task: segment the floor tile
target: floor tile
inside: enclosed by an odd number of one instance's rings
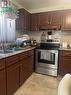
[[[26,81],[16,92],[14,95],[57,95],[57,90],[59,82],[61,78],[57,77],[54,77],[40,74],[34,73],[26,80]]]

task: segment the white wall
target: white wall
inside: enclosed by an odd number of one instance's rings
[[[62,44],[64,42],[71,43],[71,32],[69,31],[70,32],[66,31],[67,32],[63,31],[60,31],[62,32],[58,31],[54,32],[53,30],[53,34],[52,37],[54,40],[57,36],[57,39],[59,37],[61,41]],[[41,38],[41,35],[43,31],[34,31],[30,32],[31,31],[27,32],[23,32],[25,33],[21,32],[23,33],[19,32],[15,33],[17,34],[17,37],[22,37],[23,34],[28,34],[30,36],[31,40],[32,38],[38,42],[40,42]],[[44,31],[46,35],[46,38],[48,38],[47,31]]]
[[[22,35],[27,34],[31,37],[29,38],[36,40],[38,42],[42,41],[41,40],[41,34],[44,32],[46,36],[45,36],[47,40],[48,38],[48,33],[47,35],[48,31],[31,31],[33,32],[29,31],[29,32],[25,32],[23,33],[19,32],[15,33],[17,34],[17,37],[21,37]],[[60,39],[61,37],[61,31],[52,31],[52,39],[56,39],[56,38]]]

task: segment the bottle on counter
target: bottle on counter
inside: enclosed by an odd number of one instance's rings
[[[62,45],[63,48],[67,48],[67,44],[68,46],[67,42],[63,42]]]
[[[41,35],[41,42],[45,42],[46,40],[46,34],[43,32]]]

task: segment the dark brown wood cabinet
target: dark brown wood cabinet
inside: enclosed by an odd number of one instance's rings
[[[51,11],[50,13],[49,11],[50,20],[50,24],[53,25],[62,25],[62,11]]]
[[[32,14],[30,14],[30,31],[39,31],[39,27],[38,24],[39,23],[38,19],[39,21],[38,14],[36,13]]]
[[[63,10],[51,11],[47,12],[35,13],[31,14],[24,9],[19,9],[19,18],[16,19],[16,29],[22,31],[29,31],[27,30],[33,31],[37,31],[51,29],[60,29],[66,31],[64,30],[69,31],[71,30],[71,9]]]
[[[13,94],[19,87],[19,60],[18,55],[15,55],[11,56],[7,58],[6,59],[6,70],[7,84],[7,95],[13,95]]]
[[[41,13],[35,13],[30,15],[30,30],[33,31],[40,31],[42,27],[45,27],[48,23],[49,25],[49,17],[50,19],[49,14],[48,12],[43,12]]]
[[[28,57],[28,65],[27,63],[28,67],[28,78],[34,71],[34,63],[33,65],[34,61],[34,55],[32,55]]]
[[[62,30],[65,30],[70,31],[71,29],[71,9],[67,9],[69,10],[63,10],[63,16],[62,14],[63,18],[62,20],[63,20]]]
[[[52,11],[50,12],[44,12],[33,14],[31,15],[31,19],[30,20],[31,24],[30,25],[33,31],[36,30],[34,31],[42,30],[46,30],[56,28],[60,29],[62,24],[62,13],[61,15],[62,11]]]
[[[18,18],[16,20],[16,30],[18,31],[25,32],[23,31],[28,31],[30,27],[30,13],[24,9],[23,8],[18,10],[19,11],[18,16]]]
[[[12,55],[7,57],[3,59],[0,59],[0,95],[13,95],[15,92],[20,86],[21,85],[23,84],[34,71],[34,49],[33,49],[31,50],[30,50],[17,54]]]
[[[0,95],[6,95],[6,78],[5,65],[5,59],[0,59]]]
[[[44,12],[39,14],[39,24],[42,25],[46,25],[44,24],[48,25],[47,24],[53,25],[51,24],[61,25],[62,21],[61,23],[62,18],[61,11],[52,11],[48,12]]]
[[[40,22],[39,26],[40,24],[40,29],[47,30],[51,30],[49,29],[54,30],[52,29],[57,30],[61,29],[62,21],[61,11],[52,11],[50,12],[41,13],[40,18],[39,16],[40,21],[38,22]]]
[[[43,25],[48,24],[50,23],[50,19],[49,12],[43,12],[38,14],[39,16],[39,26]]]
[[[71,51],[67,50],[60,50],[59,53],[59,68],[58,73],[61,75],[65,75],[67,73],[71,73]]]
[[[28,79],[29,76],[33,73],[34,69],[34,51],[32,51],[34,50],[30,51],[20,54],[20,85],[24,83],[26,79]],[[21,58],[21,56],[22,56],[22,57]]]

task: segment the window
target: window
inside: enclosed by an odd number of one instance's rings
[[[3,42],[4,43],[8,42],[12,42],[15,41],[15,19],[12,19],[6,18],[5,14],[1,15],[0,16],[0,43]]]

